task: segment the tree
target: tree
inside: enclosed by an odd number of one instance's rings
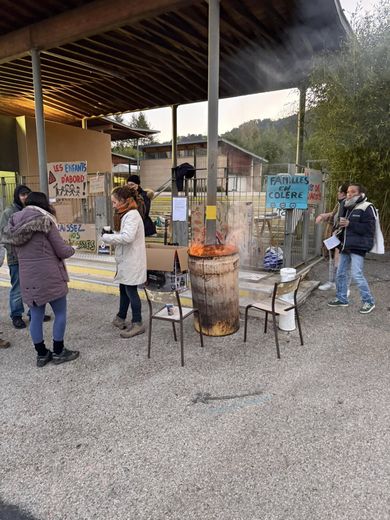
[[[137,139],[124,139],[126,140],[116,141],[112,149],[114,153],[115,152],[119,153],[133,157],[142,156],[142,152],[137,150]],[[151,129],[150,125],[142,111],[138,115],[132,114],[129,126],[135,129]],[[139,139],[139,145],[145,144],[145,142],[151,143],[155,142],[152,134],[149,138]],[[124,119],[122,115],[118,115],[113,117],[119,122],[124,122]]]
[[[367,186],[369,198],[381,209],[381,219],[386,235],[390,237],[390,206],[388,202],[390,197],[390,120],[389,116],[390,98],[390,0],[384,0],[380,8],[373,14],[355,18],[353,24],[356,33],[348,39],[339,53],[332,55],[324,55],[320,60],[311,78],[310,95],[309,99],[313,114],[311,125],[312,134],[306,147],[315,156],[328,158],[329,169],[336,181],[346,177]]]

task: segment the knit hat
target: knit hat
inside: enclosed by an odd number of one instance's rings
[[[127,179],[127,183],[131,182],[138,185],[139,187],[140,183],[140,179],[139,175],[133,174],[134,175],[130,175]]]

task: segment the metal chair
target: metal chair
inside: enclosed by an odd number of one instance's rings
[[[151,358],[151,347],[152,325],[153,320],[171,321],[173,330],[174,340],[177,341],[177,337],[175,323],[180,323],[180,336],[181,358],[181,366],[184,366],[184,335],[183,320],[195,313],[198,313],[199,324],[201,321],[199,310],[195,308],[182,307],[178,290],[163,294],[175,294],[177,305],[173,307],[174,315],[168,315],[166,304],[156,312],[153,313],[152,302],[152,298],[151,296],[155,291],[144,288],[149,309],[149,320],[148,343],[148,358]],[[199,330],[201,347],[204,348],[202,329]]]
[[[299,286],[302,277],[297,277],[290,281],[275,283],[272,295],[269,299],[253,303],[246,306],[245,313],[244,342],[246,342],[247,336],[247,331],[248,311],[251,308],[265,312],[265,316],[264,333],[267,333],[268,314],[272,315],[276,346],[278,360],[280,357],[280,353],[278,335],[278,327],[276,321],[276,316],[285,315],[288,311],[295,310],[295,314],[300,336],[301,345],[304,345],[298,310],[297,299],[297,294]],[[293,292],[293,303],[282,300],[279,297]]]

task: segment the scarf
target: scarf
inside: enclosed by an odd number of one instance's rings
[[[116,231],[120,231],[122,217],[127,213],[132,210],[137,210],[138,208],[136,201],[132,198],[128,198],[123,204],[117,206],[115,210],[114,219],[114,230]]]

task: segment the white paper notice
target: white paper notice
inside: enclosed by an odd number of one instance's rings
[[[185,197],[174,197],[173,200],[173,211],[172,220],[175,221],[181,221],[185,222],[187,219],[187,198]]]
[[[340,240],[334,235],[331,236],[331,237],[323,241],[324,244],[328,250],[334,249],[336,247],[340,244]]]

